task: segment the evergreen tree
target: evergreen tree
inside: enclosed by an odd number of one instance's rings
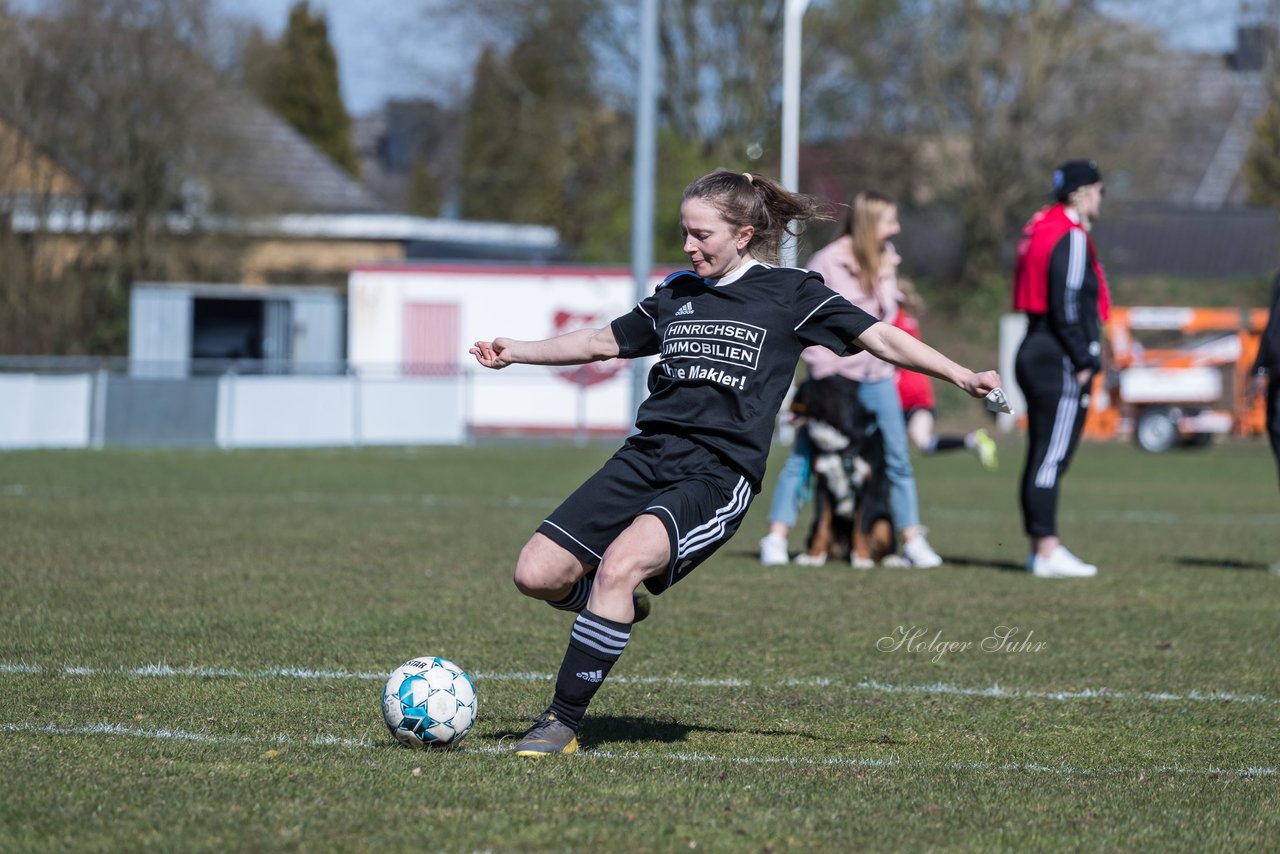
[[[536,218],[514,208],[513,199],[523,195],[526,167],[521,161],[517,121],[520,105],[514,82],[509,80],[505,63],[492,46],[486,46],[477,63],[467,116],[460,173],[461,215],[467,219],[537,222]]]
[[[421,156],[414,162],[406,203],[406,210],[411,214],[429,217],[439,217],[444,199],[443,192],[435,172],[426,157]]]
[[[1271,80],[1269,105],[1263,114],[1256,120],[1254,137],[1247,155],[1243,170],[1248,189],[1249,202],[1254,205],[1280,207],[1280,74],[1274,74]]]
[[[327,21],[322,13],[311,11],[308,0],[298,0],[291,9],[288,26],[273,54],[250,82],[259,87],[258,93],[269,106],[349,173],[358,176],[359,166],[351,132],[351,123],[340,94],[336,56],[329,40]]]
[[[596,62],[589,34],[599,15],[608,15],[606,5],[575,0],[552,0],[523,8],[527,19],[512,50],[505,56],[488,47],[477,63],[470,100],[461,171],[462,215],[471,218],[555,225],[564,244],[578,250],[586,244],[614,254],[609,260],[617,259],[618,248],[604,249],[609,240],[594,233],[606,228],[612,236],[618,222],[618,206],[629,202],[630,122],[604,103],[595,81]]]

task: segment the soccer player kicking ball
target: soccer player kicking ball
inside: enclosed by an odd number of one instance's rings
[[[515,753],[527,757],[578,751],[577,735],[589,704],[628,644],[637,613],[635,592],[641,585],[656,596],[683,578],[732,537],[761,486],[776,417],[803,348],[820,344],[844,356],[864,349],[889,362],[951,382],[976,398],[1001,386],[996,371],[972,372],[902,331],[871,317],[825,286],[819,275],[800,269],[773,266],[789,222],[804,223],[821,216],[814,199],[788,191],[770,178],[721,170],[702,177],[684,189],[680,222],[692,270],[672,274],[646,299],[607,326],[533,342],[503,338],[477,342],[470,351],[484,367],[499,369],[511,364],[570,365],[621,357],[660,356],[649,377],[649,396],[639,408],[636,431],[601,468],[539,525],[517,559],[513,580],[523,594],[576,614],[550,706],[521,738]]]

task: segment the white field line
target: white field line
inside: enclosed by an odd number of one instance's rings
[[[182,491],[183,499],[194,500],[202,498],[233,499],[239,502],[260,501],[277,504],[328,505],[345,506],[478,507],[501,508],[555,508],[563,501],[563,497],[510,495],[502,496],[473,496],[452,494],[323,492],[239,493],[201,493],[197,491]],[[19,483],[1,483],[0,498],[61,499],[88,499],[100,497],[101,492],[42,486],[34,487]],[[145,497],[163,499],[166,494],[156,493]]]
[[[800,767],[846,767],[911,771],[1008,772],[1062,776],[1095,777],[1153,775],[1232,776],[1243,778],[1275,777],[1280,773],[1274,766],[1256,766],[1230,769],[1214,766],[1201,768],[1173,765],[1139,768],[1110,767],[1090,768],[1032,763],[943,762],[935,763],[913,760],[839,757],[812,759],[794,757],[724,756],[704,753],[615,751],[587,748],[577,755],[581,759],[659,763],[664,762]],[[166,728],[150,729],[104,723],[80,727],[11,723],[0,723],[0,733],[80,737],[89,736],[114,736],[208,744],[340,747],[356,749],[382,749],[384,745],[369,739],[348,739],[329,736],[301,738],[287,735],[255,736],[221,735]],[[466,745],[458,747],[457,752],[510,756],[510,748]]]
[[[275,493],[238,493],[234,497],[242,501],[260,500],[277,503],[312,504],[347,506],[474,506],[508,508],[555,508],[563,499],[552,496],[469,496],[453,494],[409,493],[367,493],[295,491]],[[1230,524],[1250,526],[1280,526],[1280,513],[1207,513],[1164,511],[1136,511],[1072,510],[1060,510],[1061,518],[1129,524],[1220,526]],[[95,493],[15,483],[0,484],[0,497],[27,498],[95,498]],[[1006,519],[1009,514],[1004,508],[965,508],[929,506],[925,508],[928,514],[955,518]],[[186,498],[199,498],[199,493],[183,493]],[[224,493],[216,493],[211,497],[229,497]]]
[[[1060,510],[1058,517],[1069,520],[1081,520],[1119,524],[1143,524],[1176,526],[1197,525],[1235,525],[1275,527],[1280,524],[1280,513],[1227,513],[1203,514],[1157,511]],[[1007,519],[1010,515],[1005,511],[995,508],[988,509],[929,506],[921,509],[926,515],[965,519]]]
[[[933,694],[1011,699],[1042,699],[1062,702],[1099,699],[1171,702],[1196,702],[1280,704],[1280,699],[1254,694],[1193,690],[1183,693],[1115,690],[1107,688],[1061,691],[1022,690],[995,685],[984,688],[968,688],[941,682],[917,685],[897,685],[868,679],[852,682],[822,677],[753,682],[749,679],[731,678],[696,678],[616,675],[609,678],[610,684],[657,685],[680,687],[713,687],[748,688],[754,684],[767,687],[850,687],[857,690],[894,694]],[[46,674],[68,676],[129,676],[155,678],[218,678],[260,680],[277,679],[382,681],[390,672],[327,670],[287,667],[254,670],[188,666],[176,667],[161,663],[133,667],[98,668],[74,666],[48,667],[36,664],[0,662],[0,674]],[[478,682],[554,682],[555,674],[531,672],[490,673],[476,672],[469,674]]]
[[[372,748],[378,745],[370,739],[347,739],[330,736],[299,737],[286,735],[262,736],[241,736],[201,733],[169,728],[152,729],[131,727],[115,724],[103,723],[80,727],[11,723],[0,723],[0,732],[68,736],[114,735],[161,740],[181,741],[205,744],[255,744],[293,746],[297,745],[318,746],[334,746],[352,748]]]

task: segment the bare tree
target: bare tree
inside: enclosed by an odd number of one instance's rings
[[[834,0],[813,5],[804,19],[804,189],[840,202],[849,190],[877,186],[915,205],[944,206],[953,211],[963,236],[965,280],[973,284],[1001,269],[1000,251],[1043,193],[1051,165],[1072,156],[1103,156],[1124,151],[1133,129],[1158,122],[1159,66],[1142,62],[1160,49],[1150,32],[1104,13],[1099,0]],[[666,0],[660,6],[661,57],[659,207],[670,206],[690,174],[714,166],[778,171],[783,0]],[[594,13],[582,35],[595,45],[593,90],[622,117],[630,114],[636,70],[636,3],[602,5],[591,0],[477,0],[463,8],[439,4],[434,14],[473,15],[487,40],[506,49],[558,7]],[[544,30],[543,47],[554,56],[555,35]],[[1105,6],[1110,11],[1138,0],[1117,0]],[[675,227],[659,219],[661,240]]]
[[[465,19],[479,41],[489,44],[477,66],[473,103],[506,103],[507,107],[468,115],[464,194],[463,211],[492,210],[502,187],[519,188],[542,181],[541,195],[559,196],[552,204],[519,204],[517,218],[537,212],[559,224],[569,243],[592,260],[618,260],[625,250],[631,162],[631,119],[637,69],[636,4],[578,0],[477,0],[467,5],[436,3],[429,8],[432,18]],[[657,228],[660,236],[659,252],[678,243],[677,205],[681,188],[697,173],[715,167],[777,169],[782,0],[669,0],[661,5],[660,30],[663,76],[660,113]]]
[[[931,22],[942,50],[930,53],[931,62],[925,66],[926,94],[937,133],[964,137],[968,155],[961,165],[968,178],[952,196],[965,231],[967,253],[966,272],[972,280],[998,268],[998,250],[1033,197],[1044,198],[1050,165],[1070,157],[1097,156],[1100,145],[1107,137],[1131,130],[1142,120],[1142,99],[1152,91],[1135,60],[1155,49],[1151,36],[1101,16],[1092,0],[1010,0],[998,4],[964,0],[939,6]]]
[[[60,0],[39,18],[1,17],[0,59],[7,85],[0,88],[0,120],[15,143],[6,149],[4,171],[34,178],[4,194],[11,215],[36,226],[3,235],[3,349],[9,352],[121,352],[126,338],[128,287],[132,281],[222,264],[219,254],[197,245],[180,254],[164,218],[189,206],[196,194],[189,178],[200,171],[192,141],[194,123],[218,84],[215,75],[202,73],[210,13],[208,0]],[[55,222],[88,224],[75,237],[59,236],[48,229]]]
[[[857,151],[864,179],[917,204],[942,203],[956,212],[964,248],[963,277],[972,285],[1002,268],[1000,250],[1038,199],[1044,199],[1050,165],[1070,157],[1102,155],[1153,115],[1153,81],[1141,60],[1158,49],[1152,34],[1101,13],[1095,0],[882,0],[872,4],[837,4],[819,13],[821,45],[805,72],[814,82],[808,129]]]
[[[1280,207],[1280,73],[1273,71],[1268,82],[1269,97],[1267,109],[1255,121],[1254,134],[1244,165],[1244,172],[1248,187],[1250,203],[1255,205]]]

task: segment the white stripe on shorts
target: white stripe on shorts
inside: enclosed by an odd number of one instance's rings
[[[573,535],[567,530],[548,519],[544,519],[542,523],[552,527],[560,531],[571,540],[579,545],[589,553],[595,557],[597,561],[602,560],[602,556],[596,553],[584,543]]]
[[[750,500],[750,489],[745,478],[740,478],[734,489],[732,497],[728,504],[718,509],[710,520],[695,528],[679,539],[677,550],[677,559],[682,559],[696,551],[724,537],[728,522],[745,512]]]

